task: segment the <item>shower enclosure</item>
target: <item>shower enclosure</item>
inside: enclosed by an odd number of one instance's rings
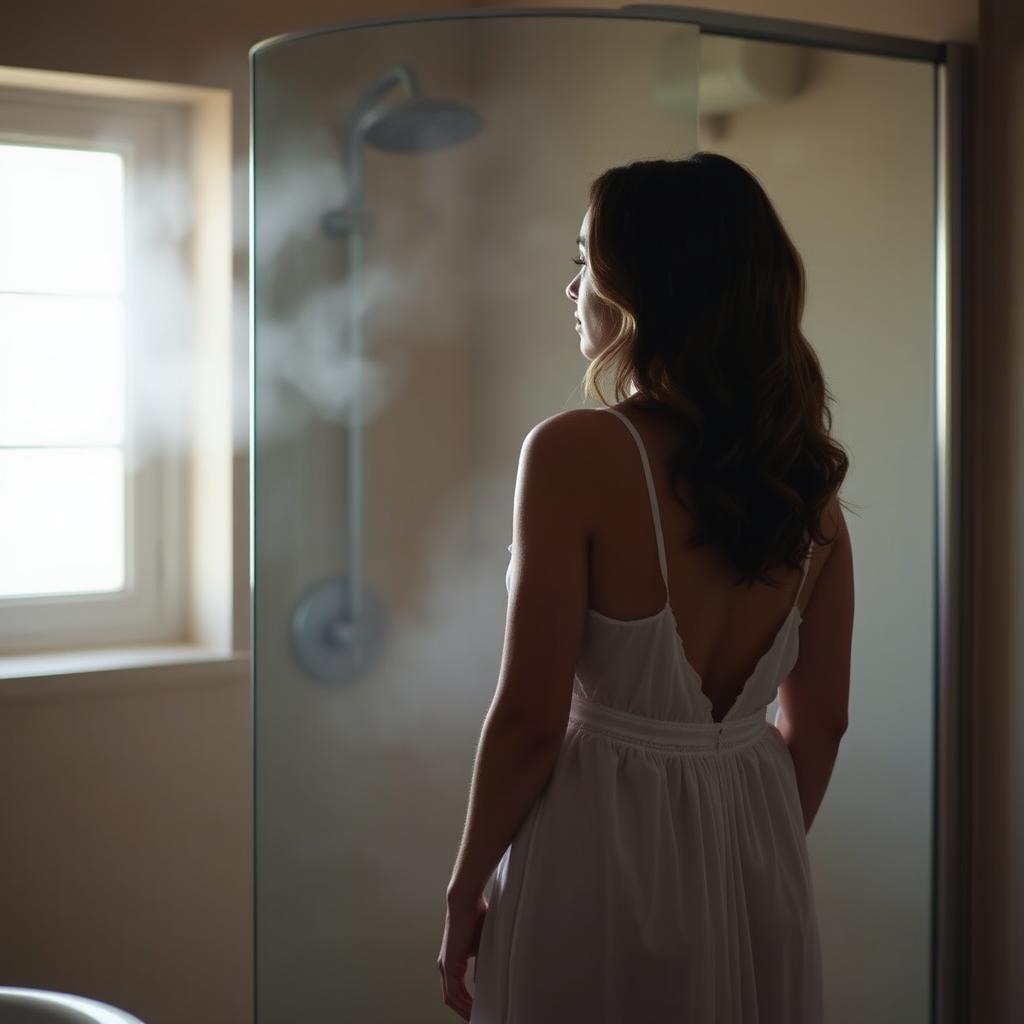
[[[843,494],[850,501],[857,595],[848,729],[825,800],[808,837],[819,914],[828,1022],[965,1020],[969,723],[963,672],[967,657],[962,446],[966,365],[960,256],[963,48],[678,7],[634,6],[615,10],[496,10],[360,22],[270,39],[252,50],[251,439],[255,796],[255,1005],[258,1024],[310,1021],[451,1021],[436,974],[447,882],[461,834],[478,732],[494,692],[501,657],[516,459],[524,436],[537,421],[583,402],[577,387],[586,367],[565,289],[590,182],[608,166],[711,149],[744,163],[766,187],[807,266],[804,326],[835,396],[833,428],[853,457]]]

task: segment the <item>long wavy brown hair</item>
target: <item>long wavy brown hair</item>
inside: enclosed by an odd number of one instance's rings
[[[674,489],[695,520],[689,547],[715,544],[725,551],[743,582],[774,583],[769,569],[784,564],[800,570],[812,537],[817,545],[834,541],[821,532],[822,512],[837,494],[850,465],[844,448],[830,436],[832,395],[825,384],[819,360],[800,328],[806,287],[803,263],[762,186],[746,168],[722,155],[701,150],[682,160],[639,161],[605,170],[590,187],[591,222],[587,242],[587,262],[596,299],[609,307],[614,337],[591,362],[581,384],[585,395],[608,405],[597,379],[608,369],[614,372],[616,400],[668,413],[678,426],[680,443],[669,463]],[[679,488],[688,482],[695,508]]]

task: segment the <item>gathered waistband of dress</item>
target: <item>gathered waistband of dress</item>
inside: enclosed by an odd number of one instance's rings
[[[763,711],[738,719],[716,723],[680,722],[649,718],[599,704],[572,693],[569,721],[575,721],[589,731],[602,733],[625,741],[654,749],[670,751],[715,751],[741,748],[752,744],[764,734],[769,725]]]

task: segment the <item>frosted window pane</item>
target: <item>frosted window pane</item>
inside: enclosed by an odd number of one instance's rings
[[[125,581],[124,466],[123,452],[115,449],[38,450],[0,450],[0,597],[112,591],[122,589]]]
[[[0,295],[0,446],[53,444],[119,445],[124,439],[124,363],[122,300],[34,295]]]
[[[122,291],[124,271],[124,170],[122,157],[116,153],[47,147],[0,144],[0,291],[19,291],[117,295]]]

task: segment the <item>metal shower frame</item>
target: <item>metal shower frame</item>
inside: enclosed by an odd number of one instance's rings
[[[935,213],[935,399],[936,537],[935,698],[933,830],[931,989],[930,1024],[951,1024],[970,1019],[971,976],[972,692],[970,684],[973,649],[973,530],[971,466],[962,456],[972,448],[973,430],[970,266],[964,246],[974,238],[970,209],[970,148],[973,142],[974,47],[954,42],[937,43],[810,23],[682,6],[640,4],[614,9],[569,8],[479,9],[356,21],[271,37],[250,49],[251,96],[255,88],[255,56],[272,47],[314,35],[368,27],[478,18],[567,17],[673,21],[695,25],[702,33],[922,61],[935,65],[936,208]],[[254,247],[250,244],[250,410],[255,396]],[[250,417],[250,494],[255,494],[255,416]],[[253,219],[252,105],[250,111],[250,225]],[[256,637],[255,600],[250,607],[252,635]],[[254,508],[250,504],[250,532],[254,539]],[[255,662],[253,666],[253,713],[255,722]]]

